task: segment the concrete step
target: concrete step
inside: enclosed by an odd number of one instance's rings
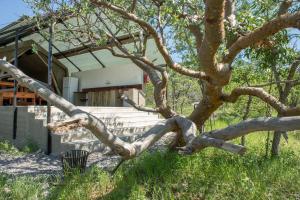
[[[98,140],[84,139],[85,140],[81,139],[82,140],[76,140],[71,142],[67,142],[61,143],[59,148],[53,149],[52,154],[54,155],[58,155],[62,153],[63,152],[73,150],[85,150],[91,152],[100,152],[104,153],[110,150],[110,148],[106,146]]]
[[[156,116],[149,116],[131,117],[127,116],[127,117],[108,118],[104,117],[99,117],[99,119],[103,121],[106,125],[111,126],[117,127],[121,127],[126,126],[124,127],[130,126],[134,126],[146,124],[144,125],[153,124],[154,124],[162,120]],[[51,120],[51,122],[62,121],[67,119],[70,117],[53,117]],[[46,127],[46,118],[34,118],[37,120],[43,120]]]
[[[110,129],[111,132],[116,135],[125,135],[132,134],[140,132],[144,132],[148,130],[152,127],[153,127],[153,125],[149,125],[149,126],[132,127],[128,127],[114,128]]]
[[[147,131],[157,123],[157,121],[154,122],[156,123],[150,123],[141,125],[131,126],[127,126],[123,127],[119,126],[108,126],[109,131],[110,131],[114,134],[119,136],[130,137],[138,133]],[[56,136],[61,138],[60,141],[63,142],[70,142],[75,140],[86,139],[96,139],[96,138],[90,131],[82,127],[80,128],[63,133],[52,133],[57,135],[59,136]]]
[[[134,114],[128,113],[125,115],[113,115],[115,116],[109,115],[95,115],[95,116],[104,121],[124,122],[139,121],[145,121],[149,119],[149,120],[160,119],[158,115],[146,115],[138,114],[138,116],[133,113]],[[65,115],[53,115],[52,114],[51,119],[56,121],[59,120],[64,120],[69,118],[69,116]],[[40,115],[36,116],[35,114],[35,118],[37,119],[41,119],[42,120],[47,118],[47,116],[45,115]]]
[[[96,138],[94,139],[82,139],[65,142],[61,142],[60,145],[53,149],[52,154],[57,155],[63,152],[63,151],[76,150],[85,150],[91,152],[100,152],[104,153],[109,151],[111,149],[102,143]],[[137,133],[129,136],[120,136],[121,139],[127,142],[132,142],[139,138],[144,133]]]
[[[95,116],[100,118],[101,119],[110,119],[127,118],[132,118],[149,117],[158,118],[158,115],[156,115],[140,112],[126,112],[122,113],[90,113],[93,114]],[[57,113],[55,114],[51,114],[51,118],[56,121],[57,120],[61,120],[69,118],[70,117],[63,113]],[[46,119],[47,117],[47,113],[39,113],[41,114],[36,114],[36,119]]]
[[[109,128],[125,128],[136,127],[145,126],[154,125],[160,121],[162,120],[156,119],[148,119],[150,120],[145,121],[147,120],[139,121],[130,121],[124,122],[120,121],[115,123],[109,122],[104,121],[105,123],[108,127]]]
[[[146,112],[139,111],[131,107],[80,107],[78,108],[86,112],[93,113],[120,113],[133,112],[137,112],[148,113]],[[37,113],[37,114],[42,113],[46,113],[47,111],[47,107],[41,107],[43,108],[36,107],[38,108],[30,107],[28,108],[28,112]],[[55,107],[51,107],[51,113],[54,114],[62,112],[62,111]],[[150,113],[148,114],[152,114],[154,113]]]
[[[90,139],[94,140],[97,139],[90,131],[84,128],[77,128],[79,129],[69,131],[65,133],[54,133],[52,134],[57,136],[55,137],[60,137],[60,141],[63,142],[71,142],[77,140],[86,139]]]
[[[123,107],[80,107],[82,110],[90,113],[102,120],[107,126],[110,131],[114,134],[119,136],[126,141],[132,142],[138,138],[143,133],[148,130],[161,120],[157,114],[150,113],[138,111],[133,108]],[[53,154],[58,154],[63,151],[66,151],[74,149],[81,149],[86,150],[91,152],[98,151],[104,152],[110,149],[105,147],[97,138],[86,129],[81,127],[73,130],[67,131],[66,133],[60,134],[52,133]],[[41,107],[29,107],[27,112],[31,113],[32,117],[41,122],[46,127],[47,109],[46,105]],[[52,107],[51,114],[51,118],[52,122],[65,120],[69,118],[65,113],[54,107]]]
[[[157,116],[143,116],[141,117],[126,117],[108,118],[98,118],[101,120],[109,127],[115,128],[124,127],[140,126],[147,125],[152,125],[162,120],[163,119],[159,119]],[[58,121],[62,121],[68,119],[69,117],[67,118],[52,118],[51,121],[53,122]],[[46,127],[46,119],[42,118],[34,118],[37,120],[44,120]]]

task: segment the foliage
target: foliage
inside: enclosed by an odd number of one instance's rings
[[[7,140],[1,140],[0,143],[0,152],[6,153],[14,155],[22,155],[22,153],[13,145]]]
[[[42,177],[32,177],[28,176],[20,177],[14,177],[16,178],[9,177],[3,174],[0,174],[0,199],[7,200],[24,200],[22,199],[32,200],[45,199],[47,193],[46,189],[48,184],[46,178]]]
[[[52,200],[58,199],[69,200],[80,199],[82,200],[87,199],[96,199],[110,191],[112,186],[112,181],[110,178],[108,173],[101,170],[97,167],[92,167],[86,174],[75,173],[69,176],[65,177],[63,182],[58,181],[55,188],[54,186],[50,191],[49,199],[54,199]]]
[[[30,140],[28,140],[27,145],[26,145],[20,149],[17,148],[7,140],[0,140],[0,154],[1,152],[6,153],[12,155],[17,155],[15,156],[24,155],[26,153],[31,153],[35,152],[39,149],[37,145],[37,144]]]
[[[108,199],[209,199],[299,199],[300,175],[300,162],[299,133],[295,134],[291,133],[289,144],[283,143],[283,147],[281,156],[271,158],[265,157],[264,143],[266,138],[266,133],[258,133],[247,136],[247,146],[249,150],[245,155],[241,157],[224,152],[220,150],[212,149],[208,149],[199,153],[188,157],[169,152],[162,152],[146,153],[135,160],[125,162],[113,177],[95,166],[83,175],[78,174],[65,178],[63,182],[59,177],[55,178],[35,177],[17,177],[12,179],[4,175],[0,175],[0,199],[56,199],[69,200]]]
[[[28,139],[25,146],[21,148],[21,150],[19,151],[26,153],[31,153],[35,152],[39,150],[39,146],[33,141],[29,139]]]

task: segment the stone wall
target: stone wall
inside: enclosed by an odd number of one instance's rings
[[[35,119],[35,114],[28,112],[28,107],[18,107],[17,116],[17,125],[16,140],[13,139],[13,117],[14,119],[13,111],[13,107],[9,106],[0,107],[0,139],[8,140],[13,143],[18,147],[21,148],[31,143],[38,145],[43,151],[47,151],[47,128],[43,124],[43,120]]]

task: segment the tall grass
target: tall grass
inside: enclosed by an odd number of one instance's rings
[[[220,150],[212,149],[208,149],[198,154],[190,156],[183,156],[173,153],[164,153],[160,152],[153,154],[146,154],[137,160],[131,161],[120,170],[114,180],[114,189],[103,198],[108,199],[138,199],[136,197],[140,199],[291,199],[300,198],[300,171],[299,142],[291,138],[290,146],[284,145],[281,156],[276,158],[268,158],[264,157],[264,149],[260,147],[263,143],[264,136],[260,133],[248,138],[248,144],[252,147],[246,155],[241,157],[224,152]],[[297,145],[296,149],[297,153],[291,148]]]
[[[50,182],[48,189],[49,195],[41,195],[45,184],[50,181],[44,179],[26,179],[18,178],[13,181],[3,176],[0,181],[1,198],[6,199],[64,199],[68,200],[85,199],[114,199],[118,200],[127,199],[151,199],[155,200],[168,199],[260,199],[300,199],[300,139],[294,134],[290,134],[290,139],[288,144],[283,141],[281,145],[281,156],[271,158],[265,156],[265,147],[266,133],[260,132],[247,136],[247,142],[248,152],[243,156],[239,156],[228,153],[221,150],[210,148],[190,156],[183,156],[170,152],[165,152],[145,153],[138,158],[130,161],[126,161],[113,176],[95,166],[86,173],[82,175],[78,174],[68,177],[63,181],[58,180]],[[10,193],[4,193],[5,188],[10,188]]]
[[[17,178],[11,177],[10,178],[5,175],[1,174],[3,175],[0,175],[0,199],[3,200],[32,200],[45,199],[47,191],[45,190],[47,185],[47,181],[45,178],[41,177],[34,177],[36,178],[26,176]]]

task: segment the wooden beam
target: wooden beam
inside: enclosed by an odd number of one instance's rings
[[[0,89],[0,92],[4,92],[13,91],[15,90],[12,88],[8,88],[6,89]]]
[[[7,78],[13,77],[11,75],[7,74],[3,74],[1,75],[0,76],[0,80]]]
[[[59,88],[58,85],[55,75],[52,70],[51,72],[52,78],[54,85],[55,88],[57,92],[61,97],[62,93]],[[36,54],[42,61],[47,67],[48,65],[48,64],[43,58],[43,57],[38,54]]]
[[[25,92],[17,92],[16,94],[16,98],[30,99],[34,99],[36,97],[35,93]],[[0,91],[0,93],[2,97],[3,98],[7,99],[8,98],[14,98],[14,92],[12,91]]]
[[[60,52],[62,53],[56,53],[52,55],[58,59],[61,59],[65,57],[69,57],[83,54],[96,51],[105,49],[109,46],[111,46],[111,45],[108,41],[106,45],[104,45],[95,47],[94,45],[88,45],[82,46],[68,50]],[[128,35],[124,35],[126,36],[121,36],[117,38],[122,44],[127,44],[133,42],[133,38],[130,36]]]
[[[0,94],[0,106],[3,106],[3,97],[1,93]]]
[[[0,86],[5,86],[14,87],[14,83],[12,82],[0,81]]]
[[[86,88],[82,89],[82,92],[95,92],[104,91],[113,90],[122,89],[124,90],[134,88],[141,90],[142,88],[142,84],[138,84],[136,85],[132,85],[116,86],[107,87],[91,88]]]

